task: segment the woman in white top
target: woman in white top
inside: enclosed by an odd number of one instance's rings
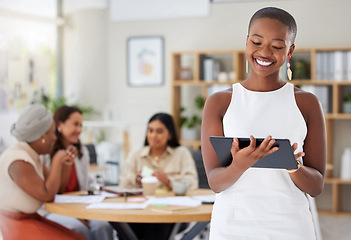
[[[316,238],[313,225],[312,218],[306,194],[317,196],[322,192],[323,188],[326,159],[326,138],[324,117],[318,99],[313,95],[303,91],[280,79],[279,74],[280,67],[291,57],[295,48],[294,42],[297,28],[294,18],[284,10],[271,7],[258,10],[250,20],[246,44],[246,58],[251,66],[251,72],[247,79],[240,83],[233,84],[232,88],[214,94],[207,99],[203,113],[202,138],[202,150],[204,163],[210,187],[217,193],[212,215],[210,234],[210,239],[260,239],[285,239],[311,240]],[[276,151],[277,147],[271,148],[277,138],[286,138],[290,140],[299,166],[297,170],[254,168],[250,167],[263,157]],[[231,150],[233,161],[228,167],[222,167],[209,141],[209,136],[225,136],[234,138]],[[239,149],[238,137],[250,137],[251,142],[249,147]],[[256,138],[265,138],[262,144],[256,148]]]
[[[72,164],[77,152],[75,147],[70,146],[57,152],[52,159],[52,166],[50,170],[46,168],[45,164],[40,160],[39,155],[51,153],[50,152],[56,139],[55,132],[55,124],[52,118],[52,114],[43,106],[39,104],[35,104],[29,106],[22,111],[16,123],[12,125],[11,132],[19,141],[19,143],[8,149],[1,155],[0,160],[0,227],[3,238],[15,240],[26,239],[33,239],[37,240],[52,239],[60,240],[69,239],[84,239],[82,236],[42,217],[37,213],[43,202],[53,201],[60,185],[61,171],[64,166]]]

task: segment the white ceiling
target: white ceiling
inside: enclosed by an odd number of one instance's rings
[[[175,18],[204,17],[208,15],[210,11],[210,0],[127,0],[114,0],[110,2],[110,19],[113,21],[126,21],[155,20]]]
[[[211,3],[230,3],[245,2],[252,2],[267,1],[265,0],[209,0],[213,2]],[[277,1],[285,1],[283,0],[274,0]]]

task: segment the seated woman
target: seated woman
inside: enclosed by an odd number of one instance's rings
[[[69,106],[61,106],[54,112],[54,120],[56,123],[56,134],[57,138],[51,156],[54,156],[58,152],[70,145],[75,146],[78,150],[78,154],[72,165],[67,165],[62,168],[61,183],[59,193],[63,193],[81,190],[88,190],[88,186],[91,181],[88,175],[90,159],[88,149],[80,142],[79,137],[82,131],[82,112],[77,108]],[[47,213],[45,217],[85,236],[86,239],[90,240],[108,240],[113,239],[113,229],[109,223],[105,221],[86,220],[63,216],[51,213]]]
[[[82,235],[76,233],[58,224],[44,218],[40,216],[37,212],[41,205],[45,202],[53,201],[60,186],[61,176],[61,170],[67,165],[72,163],[77,152],[76,147],[70,146],[57,152],[52,159],[52,166],[49,171],[40,159],[39,155],[50,153],[56,139],[55,132],[55,124],[52,118],[52,114],[43,106],[39,104],[35,104],[29,106],[22,111],[16,123],[12,125],[11,134],[16,137],[19,143],[6,150],[0,157],[0,228],[3,239],[19,240],[26,239],[44,240],[49,239],[62,240],[85,239]]]
[[[153,176],[157,177],[159,181],[159,187],[172,190],[172,181],[177,180],[186,180],[189,185],[189,189],[194,189],[198,188],[198,176],[194,160],[190,151],[185,146],[180,146],[175,129],[173,118],[169,114],[163,113],[156,113],[149,121],[145,141],[145,146],[130,153],[124,164],[120,177],[120,186],[125,187],[130,186],[141,187],[141,172],[144,166],[153,170]],[[140,239],[167,239],[173,224],[129,224]],[[124,237],[119,235],[120,240]]]
[[[163,113],[156,113],[149,121],[144,146],[141,148],[130,153],[124,164],[120,177],[120,186],[130,186],[141,187],[141,172],[144,166],[154,170],[152,175],[157,177],[159,181],[159,187],[172,190],[172,180],[186,180],[189,184],[189,189],[194,189],[198,188],[198,177],[196,167],[191,152],[185,146],[180,146],[175,129],[173,118],[169,114]]]

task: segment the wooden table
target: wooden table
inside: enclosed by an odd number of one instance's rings
[[[86,208],[88,204],[70,203],[45,203],[45,207],[47,211],[58,214],[82,219],[99,220],[112,222],[117,224],[117,231],[124,231],[130,239],[137,239],[127,223],[176,223],[169,239],[173,238],[179,228],[181,223],[188,222],[197,222],[190,231],[185,234],[182,239],[191,239],[197,235],[209,222],[211,218],[212,208],[212,204],[203,204],[197,207],[183,211],[169,213],[165,212],[160,212],[152,210],[152,206],[149,206],[144,209],[123,210],[109,209],[88,209]],[[196,189],[187,193],[187,196],[207,195],[214,194],[212,190],[208,189]],[[125,202],[125,197],[119,197],[117,198],[106,198],[103,202],[113,202],[118,203]],[[162,196],[175,196],[170,192],[166,194],[162,194]]]

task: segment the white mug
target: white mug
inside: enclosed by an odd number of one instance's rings
[[[175,194],[176,195],[185,195],[188,189],[189,183],[187,181],[181,180],[176,180],[172,182],[172,187],[173,191]]]

